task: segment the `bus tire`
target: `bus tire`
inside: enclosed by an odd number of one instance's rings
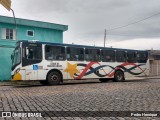
[[[51,71],[48,75],[47,77],[47,81],[48,85],[57,85],[61,83],[62,79],[62,77],[60,73],[56,71]]]
[[[117,70],[114,75],[114,77],[113,81],[116,82],[121,82],[125,80],[123,71],[119,70]]]

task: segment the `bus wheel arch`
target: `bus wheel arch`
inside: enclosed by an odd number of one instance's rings
[[[58,84],[62,83],[63,81],[63,76],[60,70],[54,69],[51,70],[47,73],[46,80],[47,81],[49,85]],[[54,80],[56,81],[53,81]]]
[[[121,69],[117,69],[119,70],[116,70],[114,74],[114,78],[113,81],[116,82],[123,82],[125,80],[125,76],[123,71]]]

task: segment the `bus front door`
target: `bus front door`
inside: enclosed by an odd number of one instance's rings
[[[26,77],[26,80],[37,80],[38,78],[38,65],[32,65],[34,66],[30,69],[26,69],[26,75],[25,73]]]

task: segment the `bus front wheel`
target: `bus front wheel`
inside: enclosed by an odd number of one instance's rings
[[[47,81],[49,85],[55,85],[60,84],[62,77],[60,73],[56,71],[53,71],[49,73],[47,77]]]
[[[121,82],[125,80],[124,75],[124,73],[120,70],[119,70],[115,72],[113,81],[116,82]]]

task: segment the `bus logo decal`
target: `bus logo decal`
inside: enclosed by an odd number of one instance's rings
[[[80,73],[77,69],[77,64],[73,64],[73,65],[68,62],[67,63],[67,67],[64,71],[64,72],[68,72],[70,75],[70,77],[73,77],[76,73]]]
[[[60,65],[60,64],[55,62],[51,62],[49,66],[48,64],[47,67],[62,67],[62,65]]]
[[[38,65],[33,65],[33,70],[38,70]]]

